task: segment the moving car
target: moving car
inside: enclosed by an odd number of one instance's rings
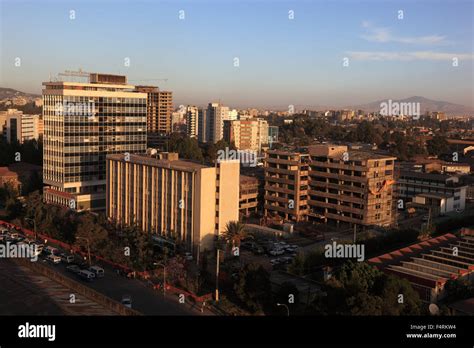
[[[66,269],[67,271],[72,273],[74,274],[78,274],[81,270],[81,268],[77,265],[70,265],[66,267]]]
[[[122,299],[121,303],[126,307],[131,309],[132,307],[132,303],[131,296],[127,295],[124,295],[122,298]]]

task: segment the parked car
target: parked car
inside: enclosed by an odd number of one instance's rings
[[[73,255],[62,253],[64,254],[60,254],[60,255],[62,262],[69,264],[73,263],[74,261],[74,257]]]
[[[53,254],[51,254],[47,256],[46,260],[53,263],[53,264],[57,264],[61,263],[61,259],[60,257]]]
[[[193,260],[193,256],[190,252],[186,252],[185,255],[185,259],[189,261],[192,261]]]
[[[66,269],[67,271],[72,273],[77,274],[81,271],[81,269],[78,265],[72,264],[74,265],[70,265],[66,267]]]
[[[98,266],[90,266],[88,270],[94,274],[96,278],[100,278],[104,277],[105,273],[104,269]]]
[[[43,248],[43,253],[46,255],[57,255],[59,254],[59,250],[53,247],[49,246]]]
[[[124,295],[122,298],[121,303],[126,307],[131,309],[132,307],[132,303],[131,296],[128,295]]]
[[[85,281],[87,281],[92,282],[95,278],[95,274],[87,270],[81,270],[78,272],[78,276]]]

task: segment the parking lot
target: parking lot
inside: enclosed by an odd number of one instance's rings
[[[258,237],[245,240],[241,243],[241,250],[242,248],[241,257],[247,262],[255,262],[260,264],[265,268],[269,270],[284,269],[291,263],[301,248],[297,245],[289,243],[283,240],[279,240],[269,237],[260,236]]]

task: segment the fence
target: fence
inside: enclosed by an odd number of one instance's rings
[[[91,254],[91,258],[100,261],[113,267],[121,270],[127,274],[132,274],[140,279],[148,280],[151,276],[149,272],[145,271],[141,272],[137,272],[127,266],[116,263],[97,255]],[[48,240],[48,242],[65,250],[69,250],[84,257],[88,255],[76,246],[54,239],[49,236],[37,232],[36,235],[43,240]],[[183,294],[191,298],[196,303],[207,301],[212,298],[212,294],[207,294],[202,296],[198,296],[194,294],[178,288],[174,287],[170,284],[165,284],[167,291],[174,294]],[[0,220],[0,225],[3,225],[11,229],[14,229],[24,234],[29,237],[35,237],[35,232],[25,228]],[[154,289],[158,289],[159,285],[153,284]]]

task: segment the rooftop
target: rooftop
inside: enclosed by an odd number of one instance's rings
[[[162,159],[154,157],[149,155],[141,154],[131,154],[128,162],[158,167],[174,169],[186,171],[194,171],[205,168],[210,168],[210,167],[199,163],[188,160],[173,159]],[[111,155],[107,155],[107,159],[125,162],[125,154],[113,154]]]

